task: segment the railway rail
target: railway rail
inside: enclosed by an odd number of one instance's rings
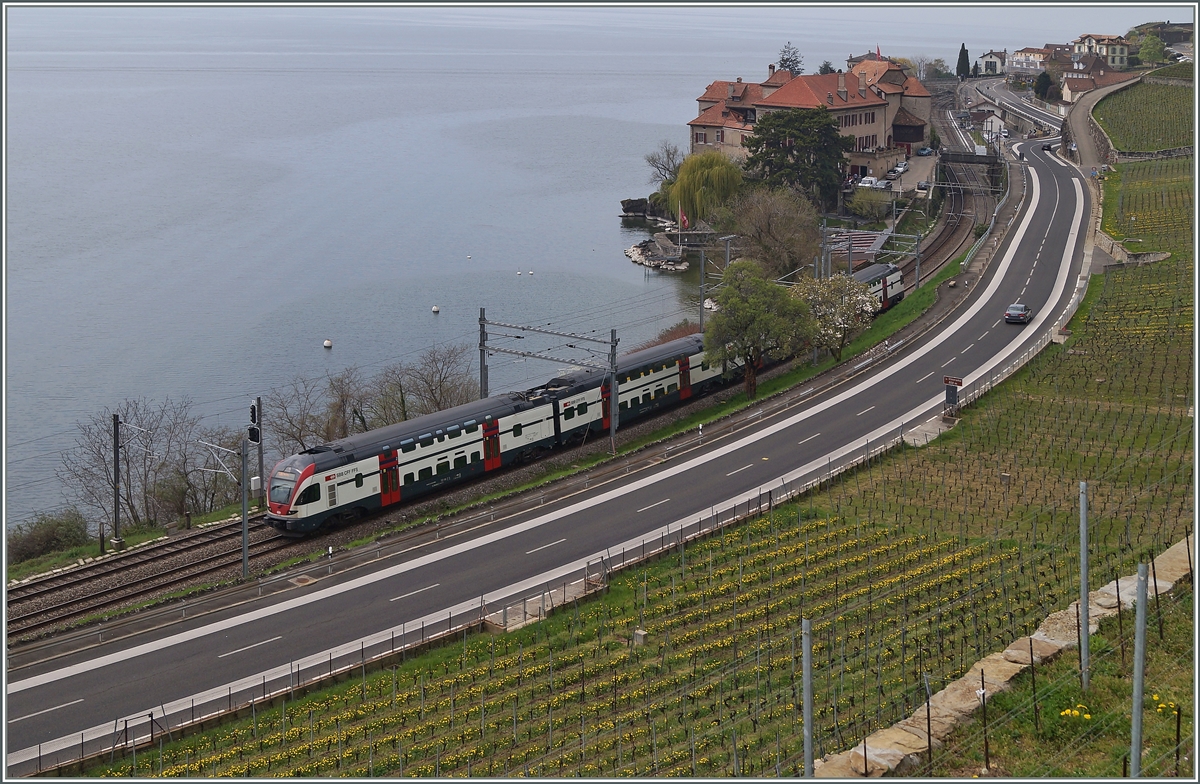
[[[241,560],[241,523],[237,522],[199,531],[139,549],[121,557],[110,559],[21,585],[13,586],[6,591],[6,629],[10,643],[60,627],[120,605],[127,605],[235,567]],[[294,543],[263,524],[260,519],[253,521],[248,556],[255,558],[277,551]]]

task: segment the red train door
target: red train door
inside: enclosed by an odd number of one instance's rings
[[[396,450],[391,451],[380,455],[380,484],[381,506],[385,507],[391,504],[399,502],[401,494]]]
[[[692,395],[692,391],[690,385],[690,357],[685,357],[678,362],[679,374],[679,385],[680,399],[683,400],[689,399]]]
[[[602,408],[602,429],[605,431],[609,430],[611,421],[611,386],[610,382],[606,380],[601,386]]]
[[[499,437],[499,422],[494,419],[489,419],[483,424],[482,433],[483,437],[484,463],[485,472],[501,468],[501,453]]]

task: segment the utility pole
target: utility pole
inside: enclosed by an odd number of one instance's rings
[[[112,543],[115,551],[124,550],[124,542],[120,535],[119,529],[120,483],[119,451],[120,447],[120,416],[117,412],[112,415],[113,421],[113,462],[114,474],[113,481],[114,499],[113,538]],[[101,545],[102,553],[104,545],[102,537]]]
[[[700,332],[703,333],[704,327],[705,293],[705,276],[706,258],[704,248],[700,248],[700,298],[699,321]]]
[[[242,516],[242,576],[244,580],[248,578],[248,495],[247,470],[248,438],[243,437],[241,441],[241,484]]]
[[[486,349],[487,336],[486,327],[485,308],[481,307],[479,319],[479,344],[480,366],[479,374],[480,395],[480,399],[484,399],[488,397],[488,377],[486,357],[487,352]]]

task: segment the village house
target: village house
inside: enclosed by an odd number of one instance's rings
[[[1121,36],[1086,34],[1073,41],[1073,54],[1079,56],[1088,54],[1097,55],[1104,58],[1109,68],[1114,69],[1124,69],[1128,66],[1129,42]]]
[[[1072,62],[1071,67],[1062,70],[1060,85],[1064,101],[1074,103],[1080,95],[1091,90],[1135,78],[1135,75],[1121,72],[1111,68],[1103,57],[1095,55],[1083,55]]]
[[[931,97],[922,84],[898,65],[883,58],[862,58],[847,72],[793,76],[790,72],[769,66],[768,78],[762,83],[718,81],[712,82],[698,99],[699,115],[690,122],[692,153],[715,148],[735,160],[744,160],[749,153],[742,143],[752,134],[755,122],[769,112],[790,109],[824,107],[832,116],[843,134],[855,138],[854,149],[847,155],[850,174],[880,176],[929,140]]]
[[[982,65],[981,69],[981,73],[985,75],[997,75],[1006,73],[1007,49],[1001,52],[991,51],[983,55],[980,59]]]
[[[1046,48],[1025,47],[1012,53],[1008,63],[1008,73],[1012,75],[1034,77],[1045,70],[1047,58],[1051,55],[1051,50]]]

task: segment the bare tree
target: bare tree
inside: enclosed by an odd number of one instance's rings
[[[177,513],[181,516],[186,512],[205,513],[239,502],[241,498],[239,482],[221,469],[222,464],[238,477],[240,468],[237,458],[219,450],[213,450],[203,447],[203,452],[194,451],[184,469],[186,477],[186,491]],[[241,439],[246,435],[242,428],[212,427],[200,429],[196,440],[213,444],[236,453],[240,452]],[[221,461],[216,460],[219,453]]]
[[[284,386],[273,390],[264,399],[264,421],[267,427],[268,446],[273,450],[284,455],[305,451],[323,442],[325,434],[325,423],[322,415],[326,403],[324,396],[327,386],[322,380],[312,380],[298,376]]]
[[[346,437],[352,433],[365,432],[367,428],[362,412],[365,407],[366,389],[361,372],[355,367],[350,367],[337,374],[327,376],[326,411],[324,432],[325,440],[330,441]]]
[[[120,416],[120,465],[119,500],[122,525],[134,529],[160,525],[178,509],[178,500],[186,484],[186,468],[193,452],[200,447],[195,443],[198,423],[188,399],[153,404],[143,398],[124,401],[115,411],[108,409],[77,425],[76,444],[66,454],[58,475],[75,505],[98,521],[102,521],[104,530],[112,531],[113,493],[113,413]]]
[[[645,155],[645,160],[650,167],[652,171],[649,181],[651,184],[660,185],[664,182],[674,182],[680,165],[683,159],[683,154],[678,146],[666,140],[662,140],[654,151]]]
[[[771,278],[780,278],[810,262],[819,252],[819,229],[816,211],[806,198],[788,190],[756,189],[739,198],[732,209],[736,233],[749,243],[751,255]]]
[[[851,275],[837,274],[827,278],[816,279],[808,277],[802,278],[790,292],[793,298],[807,303],[816,327],[811,339],[814,346],[828,349],[836,360],[840,361],[845,347],[851,340],[871,323],[878,303],[870,293],[867,285],[854,280]]]
[[[361,412],[368,428],[372,429],[407,420],[411,415],[405,390],[411,370],[400,362],[385,367],[371,379]]]
[[[413,414],[425,414],[464,404],[478,398],[479,388],[469,363],[472,347],[464,344],[434,346],[422,353],[410,370],[408,388],[408,404]]]

